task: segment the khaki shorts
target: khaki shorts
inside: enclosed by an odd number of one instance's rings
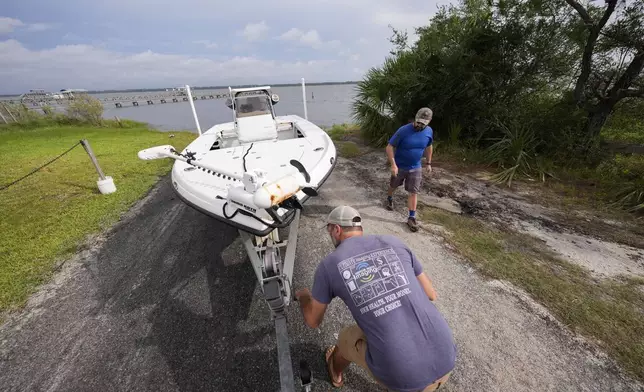
[[[384,387],[384,385],[378,379],[374,377],[367,365],[366,360],[366,352],[367,348],[366,337],[361,329],[355,324],[344,328],[340,332],[337,345],[338,352],[346,359],[357,364],[359,366],[367,371],[372,378]],[[423,389],[422,392],[430,392],[438,390],[441,386],[445,384],[451,375],[451,371]]]
[[[412,193],[420,193],[421,186],[422,182],[422,168],[416,168],[418,169],[404,170],[399,170],[397,176],[391,176],[389,184],[391,188],[396,188],[400,186],[404,183],[406,191]]]

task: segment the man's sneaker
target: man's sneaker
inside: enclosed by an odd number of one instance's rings
[[[386,208],[389,210],[393,211],[394,208],[393,203],[393,199],[389,200],[388,198],[386,201]]]
[[[409,217],[407,223],[407,224],[412,232],[416,232],[418,230],[418,226],[415,218],[413,217]]]

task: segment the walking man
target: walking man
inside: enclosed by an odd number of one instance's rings
[[[433,151],[433,129],[428,125],[432,118],[433,112],[428,108],[424,107],[418,110],[414,122],[400,127],[390,139],[386,148],[386,152],[391,168],[391,177],[388,191],[387,208],[393,211],[393,193],[395,189],[404,183],[405,189],[408,193],[408,205],[409,215],[407,223],[411,231],[417,232],[418,228],[416,218],[417,196],[421,188],[423,171],[421,161],[423,154],[426,158],[425,171],[431,173],[431,163]]]
[[[327,217],[326,229],[336,249],[320,262],[315,272],[312,292],[307,289],[300,289],[296,293],[306,324],[313,329],[321,324],[328,305],[334,297],[340,297],[352,313],[356,324],[341,329],[336,345],[329,347],[326,352],[327,369],[334,387],[341,387],[344,382],[343,372],[352,361],[364,369],[380,384],[392,391],[417,392],[435,391],[447,381],[455,365],[456,349],[450,327],[432,302],[437,298],[432,283],[414,254],[403,242],[391,235],[363,235],[362,221],[359,212],[350,206],[338,206]]]

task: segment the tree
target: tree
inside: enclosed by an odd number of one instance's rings
[[[564,0],[576,11],[585,29],[582,57],[580,61],[580,70],[575,85],[573,96],[576,104],[587,112],[587,118],[584,130],[588,143],[597,140],[602,127],[618,102],[625,98],[644,98],[644,86],[642,74],[644,67],[644,2],[640,0],[631,1],[621,0],[605,0],[605,8],[597,7],[591,4],[585,6],[576,0]]]
[[[427,26],[415,29],[419,39],[409,48],[406,34],[395,30],[391,39],[394,49],[381,67],[370,70],[358,87],[358,93],[354,105],[354,115],[367,137],[377,144],[384,144],[394,130],[412,118],[419,107],[428,106],[434,110],[432,126],[438,139],[448,129],[462,129],[458,137],[476,143],[504,134],[493,118],[516,117],[518,104],[540,96],[553,100],[570,79],[571,71],[580,55],[579,45],[567,35],[573,34],[577,23],[565,3],[555,4],[533,0],[505,0],[494,6],[486,0],[465,0],[458,6],[442,7]]]
[[[393,26],[389,25],[388,26],[392,31],[392,36],[389,38],[389,42],[394,46],[394,50],[392,50],[388,53],[395,56],[400,54],[408,49],[408,35],[406,31],[402,32],[396,29]]]

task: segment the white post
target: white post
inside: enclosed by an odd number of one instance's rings
[[[201,130],[196,111],[194,104],[193,99],[189,85],[185,85],[186,88],[188,96],[195,122],[200,136],[202,134]]]
[[[232,94],[232,89],[229,85],[228,89],[229,91],[229,96],[231,100],[231,104],[232,114],[233,123],[235,123],[236,119],[236,115],[235,112],[236,108],[235,107],[235,103],[234,98]]]
[[[306,120],[308,120],[307,107],[306,99],[305,84],[305,79],[303,78],[301,79],[302,89],[302,93],[304,109],[304,116]]]

